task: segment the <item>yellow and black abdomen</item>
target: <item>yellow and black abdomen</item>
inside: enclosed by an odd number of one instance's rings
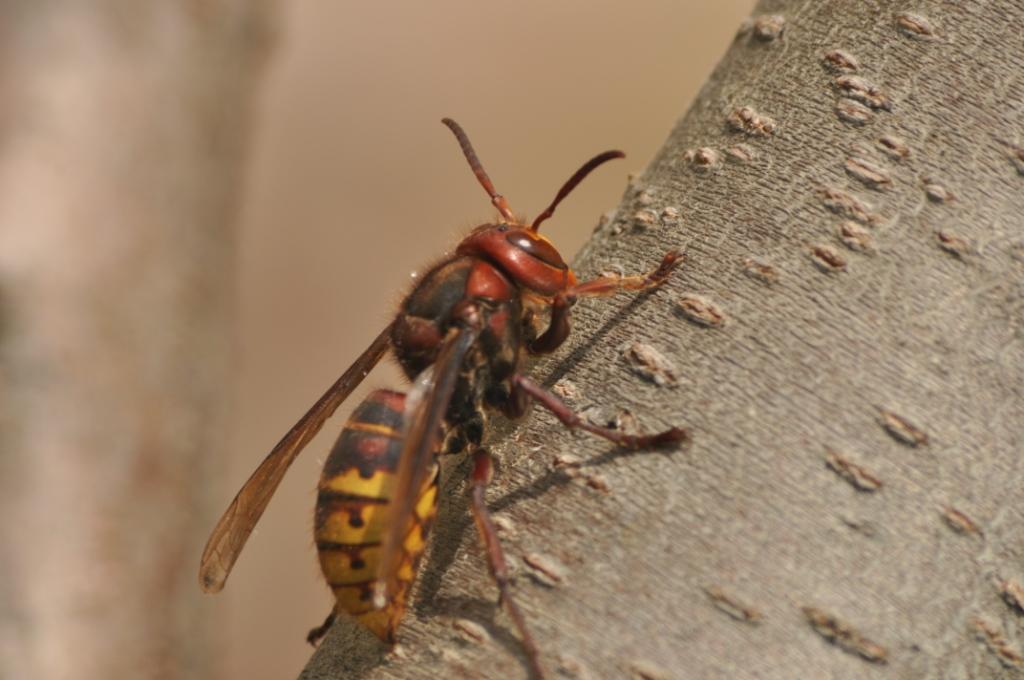
[[[402,446],[401,435],[405,401],[405,394],[387,390],[376,390],[367,397],[351,415],[326,461],[318,488],[314,533],[322,571],[336,598],[335,612],[347,612],[385,641],[394,642],[396,629],[406,606],[406,602],[436,509],[437,491],[435,466],[418,498],[414,517],[407,530],[397,574],[391,575],[399,584],[393,598],[382,610],[373,609],[372,590],[381,559],[381,544],[384,539]]]

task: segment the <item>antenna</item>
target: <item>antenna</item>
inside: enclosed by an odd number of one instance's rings
[[[444,118],[441,122],[451,129],[461,147],[464,154],[477,179],[491,198],[492,203],[506,221],[515,223],[515,218],[507,201],[502,195],[498,194],[494,186],[479,160],[465,132],[459,124],[450,118]]]
[[[602,164],[610,160],[626,157],[622,151],[613,150],[601,153],[589,160],[570,177],[561,188],[552,202],[534,221],[530,227],[531,231],[537,232],[541,223],[553,215],[556,207],[589,173]]]

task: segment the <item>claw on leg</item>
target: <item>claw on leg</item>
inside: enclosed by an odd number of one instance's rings
[[[310,630],[306,639],[309,644],[316,647],[329,630],[335,621],[336,615],[334,611],[332,610],[321,625]]]
[[[639,291],[646,290],[657,287],[663,284],[684,259],[683,254],[678,250],[671,250],[666,253],[658,267],[648,273],[634,276],[611,276],[601,277],[580,283],[566,290],[564,295],[570,299],[582,296],[599,296],[612,294],[620,290]]]
[[[674,427],[659,433],[647,435],[633,435],[609,428],[596,426],[587,422],[571,409],[555,395],[548,391],[528,377],[517,373],[513,378],[513,384],[546,408],[570,429],[582,429],[624,447],[634,449],[649,448],[670,445],[685,441],[690,437],[687,429]]]

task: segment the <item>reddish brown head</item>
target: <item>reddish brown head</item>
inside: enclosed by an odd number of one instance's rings
[[[575,284],[577,279],[550,241],[538,233],[540,224],[553,215],[556,206],[594,169],[608,160],[625,157],[621,151],[607,151],[592,158],[577,170],[561,188],[549,206],[529,226],[519,223],[504,197],[497,193],[490,179],[484,170],[466,134],[455,121],[445,118],[442,122],[450,128],[455,135],[474,173],[503,218],[501,223],[482,225],[473,230],[458,246],[457,253],[461,255],[474,255],[484,257],[495,263],[519,285],[546,296],[551,296]]]
[[[495,263],[518,284],[543,295],[550,296],[576,283],[575,276],[550,241],[524,225],[499,223],[483,225],[473,230],[458,246],[457,253],[461,255],[473,255],[485,257]]]

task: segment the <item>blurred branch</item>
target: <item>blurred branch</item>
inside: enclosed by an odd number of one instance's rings
[[[1024,460],[1021,217],[1024,211],[1020,38],[1024,7],[1011,1],[975,4],[920,0],[911,15],[900,4],[765,0],[662,149],[578,259],[584,275],[615,265],[630,273],[648,269],[668,247],[686,246],[687,264],[665,289],[636,302],[618,298],[580,306],[573,347],[534,373],[561,387],[578,409],[627,407],[645,429],[685,423],[695,431],[691,448],[668,455],[623,456],[591,438],[572,436],[541,412],[494,447],[504,465],[488,495],[493,511],[506,519],[503,542],[519,567],[516,591],[549,669],[589,678],[862,677],[886,662],[892,677],[1008,677],[1024,664],[1024,633],[1012,595],[1024,580]],[[312,658],[303,678],[523,677],[522,648],[496,598],[460,493],[462,468],[454,470],[414,609],[400,633],[403,653],[390,656],[347,621],[338,623]],[[677,386],[645,383],[625,361],[622,348],[637,343],[659,350],[675,366]],[[564,578],[553,584],[522,559],[535,552],[563,566]],[[571,453],[584,459],[575,476],[553,465],[555,455]]]
[[[269,43],[270,2],[141,3],[124,0],[100,3],[6,3],[0,29],[2,112],[0,162],[0,505],[4,551],[0,571],[0,678],[132,678],[209,677],[212,626],[200,612],[195,573],[196,546],[201,545],[211,457],[221,448],[232,287],[234,221],[254,86]]]

